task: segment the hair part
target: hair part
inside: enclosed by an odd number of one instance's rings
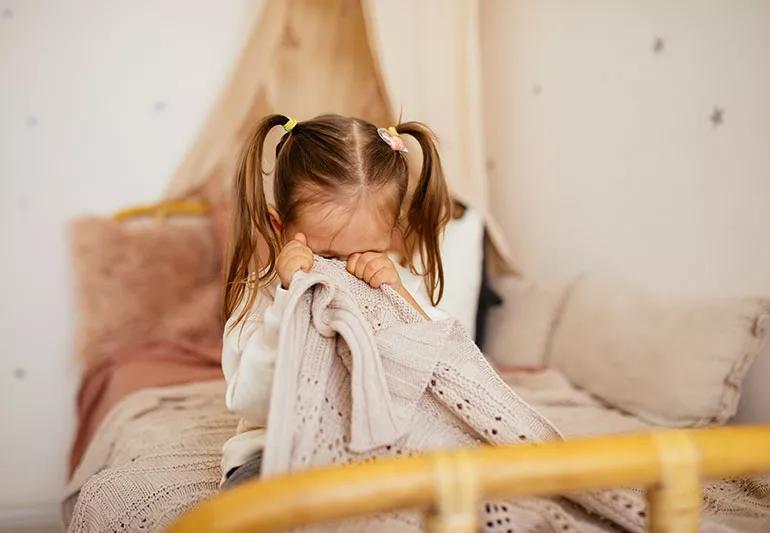
[[[434,136],[424,123],[412,122],[396,125],[398,134],[413,136],[422,150],[422,168],[408,208],[403,209],[409,178],[407,161],[404,154],[394,150],[379,137],[376,126],[364,120],[333,115],[323,115],[310,120],[300,122],[282,136],[275,149],[274,190],[275,206],[284,228],[296,218],[301,209],[321,203],[336,201],[340,194],[348,194],[351,199],[392,188],[394,219],[403,235],[405,261],[411,272],[425,276],[425,285],[432,304],[436,306],[443,294],[444,276],[439,247],[440,236],[451,215],[451,204]],[[252,307],[259,289],[272,282],[276,275],[276,261],[284,238],[272,225],[264,190],[266,172],[263,166],[264,143],[271,130],[288,122],[289,116],[274,114],[262,118],[244,146],[237,169],[234,196],[233,237],[226,270],[224,309],[225,319],[237,312],[233,325],[240,323]],[[258,252],[260,237],[267,244],[265,257],[260,257]],[[419,255],[419,270],[414,264],[415,255]]]

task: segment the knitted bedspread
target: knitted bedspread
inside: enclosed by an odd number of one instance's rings
[[[68,532],[149,532],[162,531],[184,512],[199,502],[217,493],[221,474],[220,463],[223,443],[236,431],[237,418],[226,409],[224,402],[226,386],[223,379],[168,387],[147,389],[131,394],[109,412],[95,434],[63,495],[65,506],[72,499],[77,499],[70,519],[64,518]]]
[[[348,275],[339,263],[317,259],[313,273],[296,275],[279,336],[279,354],[271,402],[263,472],[265,476],[322,465],[375,460],[381,456],[406,455],[436,448],[529,442],[561,438],[557,429],[514,393],[498,376],[460,327],[453,320],[426,322],[390,288],[376,291]],[[225,410],[222,381],[137,392],[115,408],[104,420],[66,492],[79,495],[69,526],[69,532],[114,531],[159,531],[199,501],[217,492],[222,444],[235,432],[236,418]],[[641,491],[624,489],[558,497],[484,502],[478,506],[483,531],[545,532],[643,530],[647,516]],[[758,480],[738,480],[708,484],[703,531],[762,531],[770,526],[770,482]],[[401,512],[325,525],[321,531],[421,531],[424,522],[420,512]]]

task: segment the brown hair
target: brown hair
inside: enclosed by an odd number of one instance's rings
[[[296,216],[298,208],[312,202],[330,201],[342,189],[375,191],[387,187],[395,187],[397,222],[403,235],[405,261],[411,271],[425,276],[425,284],[432,303],[436,306],[443,294],[444,276],[439,247],[439,237],[451,214],[451,205],[434,136],[428,127],[418,122],[406,122],[395,127],[399,134],[410,135],[419,143],[422,153],[422,168],[408,208],[404,211],[403,206],[408,184],[408,168],[405,154],[392,149],[379,135],[376,126],[364,120],[336,115],[323,115],[310,120],[299,122],[279,140],[275,150],[274,187],[275,207],[285,228]],[[231,316],[248,293],[248,298],[234,321],[238,324],[253,305],[257,291],[246,291],[249,283],[256,282],[260,288],[273,280],[276,274],[275,267],[281,244],[281,237],[271,224],[263,184],[266,173],[262,167],[264,143],[271,129],[288,123],[289,117],[274,113],[262,119],[245,145],[236,174],[232,248],[227,266],[224,306],[224,317]],[[267,242],[267,257],[256,257],[259,235]],[[415,267],[413,258],[420,254],[420,271]]]

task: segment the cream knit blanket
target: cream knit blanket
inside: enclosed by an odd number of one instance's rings
[[[283,375],[294,368],[296,379],[276,388],[274,396],[294,390],[288,404],[274,403],[272,445],[285,439],[287,454],[275,453],[270,460],[270,472],[285,470],[298,470],[310,465],[364,460],[380,456],[407,454],[440,446],[471,446],[486,442],[496,444],[559,437],[553,427],[516,396],[498,377],[464,333],[451,322],[426,323],[391,290],[375,291],[353,280],[331,262],[319,261],[313,274],[297,277],[293,310],[282,335],[306,349],[278,362]],[[224,406],[224,381],[145,390],[131,395],[114,407],[99,427],[65,495],[77,499],[68,531],[74,533],[113,531],[161,531],[198,502],[215,494],[220,480],[221,445],[235,432],[236,419]],[[588,533],[643,529],[645,511],[639,491],[602,491],[564,498],[487,502],[480,506],[484,530],[527,532],[579,531]],[[770,479],[713,481],[705,486],[702,532],[770,531]],[[422,523],[420,514],[407,512],[336,524],[324,530],[375,531],[418,531]],[[362,334],[373,340],[376,356],[363,362],[347,348],[347,342],[338,342],[331,332],[346,321],[357,321],[346,334]],[[385,395],[385,408],[364,403],[378,398],[373,392],[354,389],[374,376],[384,376],[376,391]],[[552,394],[547,402],[530,395],[543,408],[567,407],[584,401]],[[366,419],[370,411],[388,415],[385,425]],[[277,420],[279,405],[293,422]],[[349,446],[353,432],[356,436],[357,452]],[[415,374],[424,378],[413,382],[404,379]],[[602,430],[587,427],[584,434]]]
[[[296,274],[289,289],[289,299],[282,318],[269,415],[262,476],[269,476],[324,465],[351,463],[442,448],[490,444],[517,443],[561,439],[557,429],[522,400],[499,377],[456,320],[426,321],[392,289],[375,290],[346,272],[340,261],[316,259],[312,272]],[[558,498],[486,503],[481,508],[484,531],[577,531],[582,529],[564,500]],[[638,491],[608,491],[571,498],[588,509],[629,530],[644,529],[644,503]],[[400,513],[336,525],[327,530],[405,531],[421,529],[421,517],[415,513]]]
[[[140,391],[129,396],[114,408],[99,427],[75,476],[67,488],[65,497],[77,500],[68,529],[71,533],[122,531],[161,532],[180,515],[200,501],[216,494],[221,474],[219,466],[222,446],[235,430],[237,419],[224,405],[225,382],[215,381]],[[705,486],[704,513],[701,531],[707,533],[770,531],[770,480],[766,479],[713,481]],[[518,527],[514,531],[553,531],[558,516],[569,528],[588,533],[618,531],[613,523],[586,512],[564,500],[520,500],[515,508],[505,502],[490,502],[482,508],[487,528],[498,526],[501,531],[513,530],[512,523],[533,524],[532,528]],[[529,396],[537,405],[563,418],[576,402],[582,405],[586,402],[572,394],[560,395],[551,387],[546,399]],[[392,517],[388,523],[395,531],[404,522]],[[538,389],[549,388],[549,384],[537,382]],[[415,516],[410,524],[419,523]]]

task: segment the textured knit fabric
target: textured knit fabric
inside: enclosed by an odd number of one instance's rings
[[[297,273],[292,281],[281,325],[262,470],[263,477],[324,465],[350,463],[441,448],[560,439],[559,431],[521,399],[500,379],[456,320],[423,321],[415,310],[389,287],[377,291],[347,273],[341,262],[316,258],[312,273]],[[523,502],[490,502],[482,506],[484,530],[579,531],[579,526],[560,499],[534,499]],[[631,530],[644,529],[644,503],[638,492],[613,491],[579,496],[573,500]],[[416,513],[395,513],[385,516],[345,522],[326,530],[420,531],[422,518]]]
[[[230,410],[241,416],[236,435],[227,441],[223,447],[222,470],[227,472],[243,464],[263,447],[270,396],[273,382],[274,366],[277,355],[278,334],[287,298],[287,292],[277,281],[259,290],[252,306],[241,324],[233,324],[243,308],[237,308],[225,326],[221,362],[224,375],[228,385],[225,402]],[[432,319],[443,319],[449,315],[431,304],[425,290],[423,278],[410,273],[400,265],[396,265],[400,277],[417,302]]]
[[[138,532],[163,531],[180,515],[202,500],[214,496],[220,479],[219,454],[223,443],[233,433],[237,420],[224,406],[225,381],[210,382],[144,390],[128,396],[109,413],[98,429],[64,495],[65,522],[72,533],[99,533],[107,531]],[[743,531],[747,532],[770,531],[770,482],[766,479],[730,480],[706,484],[704,513],[701,531],[707,533]],[[588,513],[564,500],[539,500],[518,500],[517,511],[534,521],[545,513],[555,525],[557,518],[585,533],[617,531],[617,526],[597,515]],[[499,526],[500,531],[553,531],[551,526],[536,528],[513,527],[509,511],[513,508],[503,502],[490,502],[481,509],[486,527]],[[530,395],[536,409],[547,408],[557,417],[556,394],[540,394],[544,403]],[[573,407],[567,406],[560,418],[568,418]],[[623,508],[629,516],[638,511]],[[550,386],[541,382],[536,387]],[[400,522],[394,521],[396,532]]]
[[[219,491],[221,447],[235,429],[237,419],[224,405],[225,382],[218,380],[171,387],[145,389],[127,397],[109,412],[95,434],[72,478],[65,488],[63,496],[65,507],[63,511],[67,520],[67,504],[77,497],[67,530],[74,533],[133,532],[150,532],[163,531],[181,514],[203,499],[214,496]]]
[[[335,263],[318,260],[313,273],[295,278],[281,327],[263,468],[267,475],[319,465],[375,460],[381,456],[402,455],[439,447],[470,446],[560,438],[556,429],[510,390],[492,370],[464,332],[452,321],[422,322],[414,310],[389,289],[375,291],[348,275]],[[224,383],[215,382],[137,392],[112,410],[98,430],[66,491],[65,498],[79,493],[68,532],[160,531],[198,502],[215,494],[220,476],[219,451],[237,422],[224,406]],[[614,490],[551,498],[485,502],[479,506],[480,524],[485,532],[551,532],[642,530],[646,519],[640,491]],[[770,525],[770,482],[754,479],[709,483],[705,489],[703,531],[766,531]],[[424,520],[420,513],[407,511],[319,526],[317,531],[421,531]]]

